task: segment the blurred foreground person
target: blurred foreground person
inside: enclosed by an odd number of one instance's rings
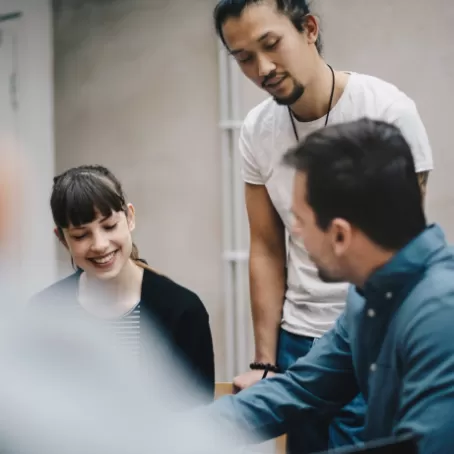
[[[437,225],[427,225],[423,209],[422,198],[411,150],[398,128],[385,122],[362,119],[354,122],[329,126],[311,134],[300,144],[285,155],[284,162],[296,170],[293,197],[294,233],[302,242],[324,282],[351,282],[345,312],[339,317],[334,327],[318,340],[307,355],[301,358],[283,374],[261,381],[234,396],[228,396],[214,403],[210,410],[224,422],[228,421],[239,429],[266,439],[285,433],[297,417],[310,424],[313,413],[334,414],[361,391],[367,403],[365,441],[397,435],[412,434],[418,437],[420,454],[448,454],[454,451],[454,252],[447,244],[442,229]]]
[[[2,306],[0,326],[0,404],[2,415],[0,422],[0,443],[2,452],[29,454],[78,454],[82,453],[137,454],[149,453],[190,454],[232,453],[232,440],[208,419],[193,414],[189,417],[183,410],[187,407],[186,397],[197,395],[196,388],[178,362],[172,360],[160,336],[145,323],[141,328],[141,335],[149,347],[143,351],[144,360],[155,366],[144,375],[128,351],[118,347],[116,336],[109,330],[100,329],[98,324],[85,317],[67,317],[65,313],[42,304],[39,311],[26,309],[15,295],[15,284],[27,286],[27,280],[1,253],[10,242],[13,230],[19,228],[18,219],[12,215],[14,206],[18,203],[18,191],[22,189],[23,166],[17,166],[15,153],[6,155],[0,143],[0,269],[9,271],[8,276],[0,272],[0,302]],[[23,186],[24,192],[33,189]]]
[[[17,295],[20,289],[19,284],[14,278],[17,277],[18,268],[20,264],[20,258],[18,253],[21,249],[18,226],[22,225],[22,220],[23,184],[27,179],[27,169],[16,144],[0,134],[0,285],[0,303],[4,303],[8,302],[8,294],[12,292]]]
[[[65,309],[90,316],[108,323],[132,355],[140,356],[141,351],[148,347],[142,335],[142,325],[148,321],[154,324],[169,345],[171,355],[175,355],[187,369],[192,380],[212,399],[214,394],[214,355],[208,313],[197,295],[154,271],[139,259],[138,251],[132,240],[132,232],[135,227],[135,213],[133,205],[127,202],[120,182],[109,170],[101,166],[81,166],[68,170],[55,178],[51,199],[51,206],[57,237],[70,254],[72,262],[77,269],[74,274],[58,282],[39,294],[35,300],[59,309]]]

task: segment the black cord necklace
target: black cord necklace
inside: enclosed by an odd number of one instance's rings
[[[329,65],[327,66],[331,69],[332,77],[332,87],[331,92],[328,109],[327,113],[324,127],[326,127],[328,123],[330,112],[332,107],[332,103],[335,89],[335,76],[333,68]],[[288,110],[291,122],[295,137],[296,141],[299,142],[299,136],[297,131],[295,122],[294,117],[290,108],[288,106]]]

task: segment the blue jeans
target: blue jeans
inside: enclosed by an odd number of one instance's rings
[[[361,394],[359,394],[335,416],[329,418],[318,414],[314,411],[312,415],[305,417],[305,423],[299,422],[294,423],[287,433],[287,452],[292,454],[296,453],[301,454],[313,453],[348,445],[358,444],[362,443],[362,433],[366,408],[366,404]],[[278,355],[278,363],[280,368],[285,371],[299,358],[306,355],[318,339],[296,335],[281,329],[279,338]]]

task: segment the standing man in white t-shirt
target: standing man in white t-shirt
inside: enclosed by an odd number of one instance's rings
[[[251,239],[249,264],[251,296],[255,341],[255,358],[250,371],[233,379],[237,388],[242,389],[254,384],[267,372],[269,377],[278,371],[285,371],[298,357],[306,355],[315,341],[331,328],[344,307],[348,284],[328,283],[321,279],[303,246],[291,233],[291,202],[294,171],[281,164],[283,154],[312,131],[330,124],[356,120],[364,116],[397,124],[411,146],[423,193],[426,186],[428,173],[433,167],[431,150],[426,132],[413,101],[393,85],[371,76],[335,71],[322,58],[318,23],[304,0],[220,0],[215,10],[214,17],[217,33],[246,76],[272,96],[249,112],[242,127],[239,145],[243,160],[243,174]],[[313,426],[308,430],[308,423],[288,431],[288,452],[308,453],[360,442],[365,404],[362,396],[358,396],[337,415],[312,415]]]

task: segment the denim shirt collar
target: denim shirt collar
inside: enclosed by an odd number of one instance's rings
[[[436,223],[428,226],[425,230],[411,241],[402,249],[395,254],[391,260],[372,274],[366,282],[362,289],[357,289],[358,293],[366,298],[379,294],[385,296],[386,299],[391,299],[393,295],[401,289],[411,279],[420,274],[425,270],[433,255],[446,246],[445,236],[441,228]]]

